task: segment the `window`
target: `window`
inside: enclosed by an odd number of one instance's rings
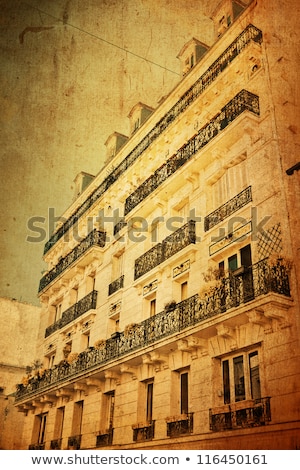
[[[150,316],[154,316],[156,313],[156,300],[155,298],[151,300],[150,301]]]
[[[218,180],[213,183],[212,188],[212,204],[211,211],[225,203],[235,195],[239,193],[244,188],[248,186],[247,182],[248,182],[246,167],[243,162],[228,168],[227,169]]]
[[[113,256],[112,263],[112,281],[114,281],[120,278],[123,272],[124,249],[120,251]]]
[[[52,355],[48,357],[48,367],[49,369],[53,367],[55,358],[55,354],[52,354]]]
[[[75,287],[71,289],[70,296],[70,304],[73,305],[77,303],[78,299],[78,287]]]
[[[110,392],[103,394],[103,399],[102,414],[101,425],[104,424],[104,429],[101,431],[105,432],[109,431],[113,429],[114,413],[115,397],[115,393],[114,391],[110,391]]]
[[[35,419],[33,431],[33,440],[34,444],[37,444],[40,448],[44,445],[45,441],[46,430],[47,418],[48,413],[46,412],[35,416]]]
[[[139,384],[138,402],[138,406],[137,413],[138,423],[133,426],[133,442],[139,442],[153,439],[154,435],[154,429],[155,423],[153,419],[153,396],[154,384],[152,379],[144,381]]]
[[[147,393],[146,406],[146,421],[150,423],[152,421],[153,405],[153,382],[150,382],[146,384]]]
[[[83,409],[84,403],[82,399],[81,401],[75,402],[74,405],[73,415],[72,430],[72,434],[73,436],[77,436],[81,435],[82,417],[83,413]]]
[[[55,306],[55,318],[54,322],[58,321],[61,317],[62,313],[62,301],[59,301]]]
[[[181,284],[181,301],[185,300],[186,298],[187,300],[188,294],[188,282],[186,281]]]
[[[239,252],[234,254],[227,259],[226,261],[224,260],[219,263],[219,269],[220,275],[224,274],[226,266],[228,269],[228,271],[233,272],[237,270],[239,266],[240,267],[250,268],[252,264],[252,260],[251,247],[250,243],[239,250]]]
[[[87,349],[89,347],[90,343],[90,333],[89,331],[87,332],[82,334],[81,345],[81,350]]]
[[[237,402],[249,399],[260,399],[261,397],[260,381],[259,368],[258,351],[253,351],[255,352],[241,354],[230,359],[226,359],[222,361],[223,394],[224,400],[224,404],[230,404],[232,401]]]
[[[188,405],[189,400],[188,397],[188,372],[184,372],[180,374],[180,403],[181,411],[180,409],[181,414],[187,414],[189,406]]]
[[[59,440],[62,438],[63,429],[64,417],[65,411],[65,407],[58,407],[56,411],[56,415],[54,431],[54,439]]]
[[[178,436],[183,434],[187,434],[193,432],[193,413],[189,411],[189,370],[180,370],[182,371],[177,371],[174,377],[177,383],[177,391],[175,387],[171,399],[173,403],[172,407],[175,411],[174,415],[167,419],[167,436],[172,437]],[[177,414],[175,409],[177,408]]]
[[[228,260],[228,270],[232,272],[236,270],[238,266],[237,254],[233,254],[235,255],[229,257]]]

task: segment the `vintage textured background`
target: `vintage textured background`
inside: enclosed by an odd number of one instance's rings
[[[1,174],[2,178],[0,214],[1,240],[1,295],[37,304],[38,283],[45,265],[42,261],[43,246],[49,237],[49,208],[54,208],[55,215],[60,216],[73,199],[73,180],[80,170],[95,174],[101,169],[105,155],[104,142],[112,132],[117,131],[127,135],[129,130],[128,113],[139,100],[155,108],[158,100],[175,86],[179,79],[180,64],[176,57],[184,44],[193,36],[209,44],[212,40],[211,20],[203,14],[209,15],[218,0],[24,0],[1,0],[0,4],[1,14],[0,42],[1,46]],[[30,219],[40,231],[30,231]],[[27,237],[35,238],[35,242],[28,242]]]

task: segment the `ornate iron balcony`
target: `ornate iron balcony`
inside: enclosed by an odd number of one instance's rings
[[[191,220],[189,222],[164,239],[161,244],[159,243],[135,260],[135,264],[134,279],[137,279],[172,256],[177,253],[190,244],[194,244],[196,240],[195,229],[195,221]]]
[[[245,402],[244,407],[242,402],[239,402],[238,409],[235,409],[237,403],[233,403],[232,405],[224,405],[224,412],[215,412],[211,408],[209,412],[210,425],[210,429],[215,432],[223,431],[233,429],[260,426],[267,424],[271,419],[270,397],[266,397],[264,398],[258,399]]]
[[[228,103],[223,107],[221,111],[204,126],[200,129],[198,133],[193,137],[171,157],[147,179],[126,199],[125,203],[124,214],[127,214],[172,175],[194,155],[202,148],[221,132],[233,121],[241,114],[245,111],[249,111],[259,116],[259,101],[258,96],[251,93],[246,90],[242,90]]]
[[[111,295],[116,292],[120,289],[123,288],[124,284],[124,274],[117,279],[111,283],[109,285],[109,291],[108,295]]]
[[[253,265],[237,276],[232,275],[227,278],[221,279],[219,284],[206,295],[200,298],[197,294],[179,303],[175,304],[173,310],[167,309],[137,324],[133,324],[115,337],[104,340],[98,348],[93,347],[79,353],[77,360],[70,364],[65,362],[45,371],[42,377],[34,377],[30,379],[28,385],[18,384],[16,394],[16,402],[45,391],[66,381],[76,377],[90,369],[94,370],[98,366],[106,364],[136,350],[141,350],[147,346],[153,344],[162,339],[175,334],[214,316],[219,315],[230,309],[246,303],[262,295],[272,292],[286,296],[290,296],[289,280],[287,270],[280,260],[274,265],[269,265],[266,259]]]
[[[249,267],[240,269],[236,275],[233,273],[227,277],[220,279],[215,288],[201,299],[199,301],[199,315],[204,319],[226,311],[234,307],[241,305],[269,292],[273,292],[287,296],[290,296],[290,291],[288,275],[286,268],[282,265],[280,261],[275,265],[270,266],[266,260],[263,260]]]
[[[39,444],[30,444],[28,448],[30,450],[44,450],[45,448],[45,443],[41,443]]]
[[[112,445],[113,439],[113,428],[107,431],[107,433],[97,435],[96,440],[96,447],[103,447]]]
[[[87,250],[93,246],[98,246],[102,248],[105,246],[106,237],[106,233],[95,229],[70,252],[63,258],[61,259],[55,267],[41,278],[39,288],[39,292],[41,291],[49,284],[66,269],[70,266],[82,256]]]
[[[61,439],[57,439],[51,440],[50,445],[50,449],[53,450],[60,450],[61,448],[62,443],[62,439],[60,438]]]
[[[81,435],[74,435],[76,436],[72,436],[68,437],[68,449],[71,450],[69,449],[75,450],[79,450],[81,445]]]
[[[167,436],[170,437],[174,437],[179,436],[183,434],[189,434],[193,432],[193,413],[187,413],[186,415],[182,415],[178,417],[169,418],[167,421]]]
[[[113,235],[116,235],[121,231],[123,227],[127,226],[127,223],[123,217],[114,227],[113,233],[115,234]]]
[[[207,231],[247,204],[252,201],[252,194],[251,185],[242,191],[224,204],[219,207],[204,218],[204,230]]]
[[[91,309],[96,309],[97,297],[98,292],[95,290],[93,290],[83,298],[62,313],[62,317],[50,326],[46,328],[45,333],[45,337],[47,337],[56,331],[60,329],[82,315]]]
[[[114,182],[118,179],[120,175],[130,167],[149,146],[154,140],[162,134],[175,119],[178,116],[202,94],[206,89],[231,63],[252,41],[258,43],[262,42],[262,31],[250,24],[246,28],[211,65],[206,71],[190,88],[152,129],[128,155],[104,180],[58,230],[53,234],[45,245],[44,254],[48,252],[50,249],[77,221],[97,200],[101,195],[105,193]]]
[[[153,419],[151,422],[143,424],[142,423],[135,426],[133,426],[133,440],[134,442],[138,442],[150,440],[154,438],[155,426],[155,422]]]

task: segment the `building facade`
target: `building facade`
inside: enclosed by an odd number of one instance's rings
[[[296,15],[285,15],[295,2],[273,2],[229,0],[220,2],[211,19],[216,41],[210,46],[193,37],[178,54],[182,66],[182,80],[154,109],[140,102],[129,112],[130,134],[127,138],[116,131],[107,140],[106,165],[81,193],[63,216],[62,222],[45,246],[44,258],[49,270],[41,279],[39,290],[42,309],[38,348],[43,364],[37,375],[17,387],[16,405],[25,415],[22,449],[295,449],[300,447],[299,294],[297,279],[299,246],[299,183],[297,170],[286,172],[297,163],[296,79],[297,71],[289,32],[296,23]]]
[[[1,332],[0,353],[0,443],[0,449],[19,449],[22,444],[22,431],[25,418],[24,414],[19,412],[15,406],[14,399],[16,388],[16,383],[22,382],[29,372],[29,368],[32,364],[35,358],[35,348],[37,344],[38,336],[38,331],[37,327],[40,317],[40,307],[8,298],[0,297],[0,328]],[[17,428],[20,432],[16,433]]]

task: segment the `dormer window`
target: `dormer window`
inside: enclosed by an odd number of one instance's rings
[[[128,137],[124,135],[117,132],[113,132],[107,139],[105,143],[106,149],[106,158],[105,163],[106,163],[114,157],[122,146],[125,144],[128,139]]]
[[[150,107],[140,102],[133,107],[128,116],[128,117],[130,121],[130,133],[133,134],[138,130],[153,112],[153,108]]]
[[[232,23],[244,10],[249,3],[249,0],[223,0],[218,6],[212,15],[213,20],[215,25],[216,37],[218,38],[222,36],[227,29]]]
[[[133,131],[134,133],[140,126],[140,120],[139,118],[134,122]]]
[[[184,45],[184,46],[176,58],[180,59],[182,66],[182,71],[181,69],[182,76],[185,76],[195,65],[202,57],[209,47],[203,43],[195,38],[192,38],[188,43]]]

